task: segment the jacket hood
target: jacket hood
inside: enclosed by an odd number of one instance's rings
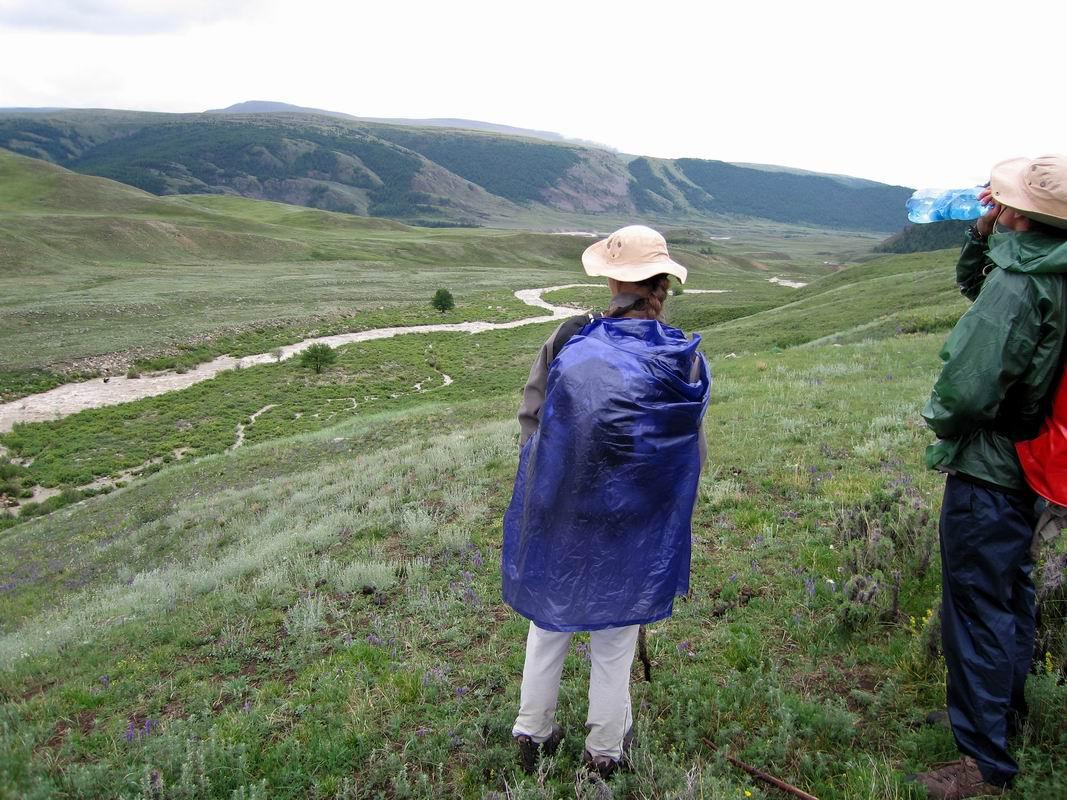
[[[1051,236],[1045,233],[1025,231],[1016,233],[996,234],[990,237],[989,257],[996,265],[1009,271],[1024,273],[1067,273],[1067,239]]]

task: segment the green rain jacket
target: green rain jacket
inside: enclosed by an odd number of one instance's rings
[[[1067,326],[1067,239],[1030,231],[992,235],[987,244],[973,240],[964,245],[957,267],[957,279],[963,294],[974,302],[953,329],[939,356],[945,364],[922,415],[940,440],[926,450],[926,463],[929,467],[975,479],[1011,491],[1024,491],[1026,485],[1013,443],[1035,437],[1048,412],[1061,370]]]

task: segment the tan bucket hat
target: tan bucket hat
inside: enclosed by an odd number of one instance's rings
[[[1061,228],[1067,228],[1067,155],[1048,155],[1033,159],[1019,158],[1003,161],[994,166],[991,175],[990,185],[993,201],[1016,210],[1036,220]]]
[[[591,276],[604,276],[624,282],[635,283],[662,273],[673,275],[683,284],[687,278],[687,269],[669,257],[666,241],[662,235],[651,228],[641,225],[632,225],[620,229],[605,239],[597,242],[587,248],[582,255],[582,263],[586,273]]]

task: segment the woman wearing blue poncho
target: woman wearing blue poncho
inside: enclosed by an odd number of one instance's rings
[[[701,423],[709,398],[710,376],[696,335],[691,339],[661,320],[670,276],[684,282],[687,269],[670,259],[663,236],[644,226],[628,226],[586,249],[582,259],[587,274],[606,277],[613,296],[607,312],[566,321],[544,345],[531,371],[519,413],[522,447],[512,500],[504,519],[502,574],[504,600],[530,621],[519,711],[513,730],[525,770],[534,770],[539,753],[554,753],[563,736],[554,718],[563,663],[573,631],[591,631],[591,668],[585,761],[604,775],[620,763],[632,728],[629,677],[640,625],[670,616],[674,598],[688,591],[691,521],[704,450]]]

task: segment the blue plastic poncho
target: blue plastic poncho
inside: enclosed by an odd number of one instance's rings
[[[559,631],[592,630],[653,622],[671,614],[674,597],[688,592],[691,543],[691,519],[700,471],[699,427],[709,399],[710,378],[706,362],[698,352],[699,335],[688,341],[680,330],[650,320],[596,319],[564,346],[550,367],[538,429],[522,448],[512,501],[505,515],[502,566],[503,598],[512,608],[544,629]],[[699,378],[691,383],[694,359],[699,359]]]

